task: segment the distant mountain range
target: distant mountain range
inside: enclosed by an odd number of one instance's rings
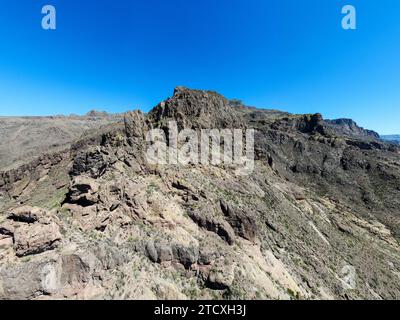
[[[385,135],[381,136],[381,139],[387,141],[393,141],[399,143],[400,143],[400,134],[395,134],[397,135]]]
[[[0,117],[0,135],[2,138],[0,142],[0,169],[9,166],[18,166],[23,163],[28,162],[42,153],[47,153],[61,147],[64,148],[72,141],[77,139],[89,130],[99,129],[102,126],[123,120],[123,115],[115,114],[108,114],[104,112],[93,110],[82,116],[75,115],[63,116],[64,115],[41,117]]]

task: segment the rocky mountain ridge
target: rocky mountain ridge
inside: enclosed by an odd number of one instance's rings
[[[348,121],[335,123],[324,120],[321,115],[295,115],[230,105],[229,101],[215,92],[177,87],[173,96],[155,107],[148,115],[135,110],[124,115],[124,120],[91,131],[64,148],[42,156],[17,168],[1,171],[0,177],[0,298],[5,299],[400,299],[400,250],[398,241],[400,232],[400,147],[382,142],[375,135],[357,128]],[[146,144],[145,135],[152,127],[167,130],[168,120],[176,120],[180,128],[255,128],[255,170],[250,176],[236,176],[232,168],[224,164],[212,166],[198,165],[185,166],[148,164],[145,156]]]
[[[123,115],[117,114],[109,114],[93,110],[82,116],[73,115],[65,116],[19,117],[0,117],[0,135],[2,139],[0,142],[0,170],[9,167],[16,167],[36,158],[39,154],[46,153],[67,147],[72,142],[77,139],[86,131],[91,130],[95,130],[104,125],[123,120]]]

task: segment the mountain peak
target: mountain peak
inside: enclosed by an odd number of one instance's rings
[[[225,127],[231,127],[235,125],[240,125],[236,112],[230,105],[228,100],[217,92],[213,91],[191,89],[181,86],[175,88],[173,96],[157,105],[149,114],[150,119],[157,123],[173,120],[177,121],[179,126],[183,128],[194,127],[212,128]]]

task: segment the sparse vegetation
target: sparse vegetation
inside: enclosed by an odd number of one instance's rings
[[[386,145],[354,127],[357,136],[349,136],[344,127],[325,122],[319,115],[290,115],[277,111],[246,108],[239,99],[228,102],[216,93],[179,88],[174,96],[148,114],[130,112],[124,122],[92,130],[73,142],[72,147],[67,146],[24,167],[6,174],[0,183],[1,199],[0,230],[1,234],[0,277],[10,290],[10,298],[75,298],[84,292],[90,298],[117,298],[136,299],[160,297],[164,298],[215,299],[310,299],[333,298],[370,299],[378,296],[387,299],[400,298],[400,252],[398,246],[398,218],[393,210],[399,207],[400,157]],[[176,167],[150,166],[144,159],[142,138],[150,126],[165,124],[174,119],[191,128],[256,126],[257,136],[255,143],[257,158],[253,174],[243,177],[235,176],[233,169],[222,166]],[[40,289],[48,274],[60,278],[60,271],[70,287],[42,296]],[[17,210],[10,219],[6,219],[9,210]]]

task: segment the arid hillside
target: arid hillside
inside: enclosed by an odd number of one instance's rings
[[[98,128],[103,125],[124,119],[121,115],[111,115],[100,112],[93,111],[83,116],[64,116],[42,117],[0,117],[0,169],[11,166],[15,167],[22,163],[25,163],[43,153],[63,148],[71,142],[77,139],[88,130]]]
[[[66,137],[66,143],[49,152],[29,154],[30,161],[0,171],[0,299],[400,299],[400,147],[381,141],[376,133],[360,128],[351,120],[324,121],[322,114],[294,115],[279,111],[250,108],[232,103],[216,92],[177,87],[172,97],[155,106],[147,115],[137,111],[127,112],[121,121],[102,119],[103,126],[72,136],[83,127]],[[254,170],[248,175],[237,175],[235,168],[224,163],[213,165],[156,165],[148,162],[146,134],[156,128],[168,134],[168,122],[175,120],[180,129],[254,129]],[[15,120],[14,125],[24,131],[21,120]],[[29,141],[33,149],[37,141]]]

